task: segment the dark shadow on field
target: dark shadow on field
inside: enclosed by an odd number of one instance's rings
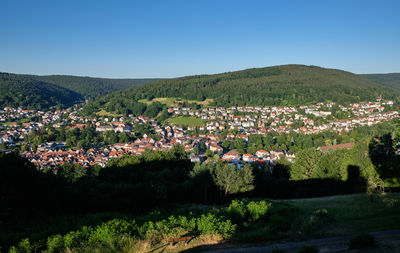
[[[400,148],[400,144],[398,142],[395,146],[391,132],[378,137],[373,138],[368,147],[369,156],[380,178],[384,180],[391,180],[396,179],[400,180],[400,155],[396,151],[396,149]]]
[[[274,178],[270,178],[263,184],[259,177],[256,183],[259,189],[253,191],[252,196],[253,197],[281,199],[302,198],[308,198],[329,196],[341,194],[349,194],[364,191],[366,186],[366,182],[360,175],[360,169],[358,166],[350,165],[347,168],[348,179],[345,181],[330,179],[313,179],[294,181],[289,181],[289,175],[283,171],[288,171],[288,168],[279,168],[280,172],[276,172]],[[212,250],[226,250],[228,253],[230,248],[244,247],[249,246],[257,246],[257,243],[261,243],[265,246],[265,243],[271,243],[271,246],[278,240],[282,241],[283,238],[278,235],[266,235],[263,239],[257,238],[253,238],[249,239],[254,243],[246,244],[250,241],[246,240],[244,245],[242,241],[240,232],[248,232],[246,231],[237,231],[232,237],[232,239],[223,242],[219,244],[214,244],[202,245],[182,251],[183,252],[200,252]],[[225,201],[242,197],[250,197],[247,195],[240,195],[230,196],[225,199]],[[285,215],[296,215],[295,213],[290,214],[289,213]],[[255,229],[260,229],[260,227],[256,227]]]
[[[257,184],[256,182],[257,188],[253,191],[254,197],[260,197],[277,199],[318,197],[342,194],[349,194],[363,191],[365,188],[366,182],[360,175],[360,168],[357,166],[349,165],[347,169],[348,175],[348,179],[345,181],[337,180],[328,178],[324,179],[290,180],[288,175],[284,173],[285,177],[280,177],[256,178]],[[289,170],[289,168],[280,168],[281,171]]]

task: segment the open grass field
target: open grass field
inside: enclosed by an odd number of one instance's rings
[[[97,111],[97,115],[101,116],[114,117],[120,117],[124,115],[114,113],[108,112],[104,110],[102,110],[98,112]]]
[[[179,116],[181,117],[177,117],[169,118],[168,121],[171,124],[181,126],[196,126],[194,127],[200,126],[204,126],[205,124],[203,120],[199,118],[195,117],[189,117]]]
[[[332,237],[346,235],[354,235],[371,232],[395,229],[400,229],[400,193],[390,193],[383,195],[375,195],[372,203],[368,195],[364,194],[341,195],[328,197],[317,198],[282,200],[272,200],[277,206],[281,203],[288,203],[298,208],[299,212],[297,217],[293,217],[294,230],[287,233],[283,237],[271,238],[264,241],[251,242],[232,240],[227,241],[217,237],[200,236],[194,238],[186,247],[183,243],[179,243],[174,247],[168,247],[167,244],[161,245],[158,249],[150,248],[156,252],[195,252],[226,250],[244,247],[250,247],[280,243],[283,244],[288,241],[303,241],[317,238]],[[366,252],[398,252],[392,249],[400,245],[398,241],[385,243],[378,248]],[[315,213],[322,209],[327,209],[327,214],[320,217],[316,217]],[[341,252],[359,252],[346,250]],[[259,236],[256,230],[254,235]],[[258,252],[271,252],[261,250]],[[283,251],[286,252],[296,252],[294,251]],[[259,232],[263,232],[262,227]],[[300,235],[297,231],[301,231]]]
[[[148,104],[146,105],[148,105],[154,102],[159,102],[168,106],[174,106],[176,103],[177,98],[168,98],[162,97],[164,98],[155,98],[151,100],[150,101],[146,99],[142,99],[137,102]]]
[[[365,194],[358,194],[334,196],[330,197],[292,200],[287,201],[297,207],[302,211],[305,218],[310,216],[318,210],[327,209],[328,216],[331,220],[322,226],[314,230],[312,234],[324,236],[329,235],[334,235],[353,234],[376,231],[395,229],[400,229],[400,193],[390,193],[383,195],[374,195],[372,203],[369,196]]]
[[[143,99],[139,100],[139,102],[144,103],[148,105],[152,103],[152,102],[156,102],[156,101],[166,105],[170,107],[171,106],[175,106],[179,104],[184,102],[189,103],[196,103],[204,106],[208,106],[209,104],[213,102],[213,99],[205,99],[204,101],[188,100],[183,100],[179,98],[173,97],[161,97],[159,98],[155,98],[151,100]]]

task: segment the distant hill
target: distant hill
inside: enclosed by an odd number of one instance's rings
[[[118,79],[98,78],[86,77],[63,75],[52,75],[44,76],[30,75],[26,75],[26,77],[36,80],[55,84],[78,93],[85,97],[87,99],[91,99],[106,95],[115,91],[120,90],[131,88],[131,87],[149,82],[155,81],[160,79]]]
[[[213,99],[213,106],[233,106],[256,105],[264,106],[269,105],[274,106],[297,105],[331,101],[342,104],[363,101],[374,100],[381,95],[388,98],[393,98],[400,93],[391,88],[376,83],[362,76],[340,70],[322,68],[314,66],[296,65],[285,65],[271,67],[250,69],[211,75],[198,75],[172,79],[161,80],[114,93],[101,98],[88,106],[91,112],[100,108],[112,112],[125,113],[140,112],[139,108],[144,106],[137,103],[141,99],[150,99],[156,97],[178,97],[182,99],[195,100]]]
[[[53,84],[36,80],[20,75],[5,73],[0,73],[0,107],[7,107],[5,106],[15,107],[22,106],[28,109],[47,109],[53,106],[57,106],[60,108],[68,107],[84,100],[83,96],[75,92]]]
[[[390,87],[395,89],[400,90],[400,73],[390,73],[386,74],[369,74],[361,75],[377,83]]]

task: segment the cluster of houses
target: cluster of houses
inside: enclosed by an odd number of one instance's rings
[[[291,162],[295,157],[294,153],[270,150],[272,151],[258,150],[255,155],[247,154],[240,155],[236,150],[230,150],[225,153],[223,148],[219,144],[218,136],[208,135],[203,137],[193,136],[188,136],[184,139],[178,138],[167,139],[163,138],[157,141],[151,138],[145,138],[137,139],[133,142],[129,143],[119,143],[108,146],[104,148],[92,148],[86,151],[84,149],[72,150],[65,150],[65,142],[51,142],[43,144],[38,148],[36,152],[28,151],[24,151],[22,155],[41,168],[54,168],[66,162],[71,163],[77,163],[83,166],[93,166],[97,164],[103,167],[107,164],[108,160],[114,158],[124,155],[141,155],[145,150],[160,151],[169,151],[176,145],[182,145],[185,150],[190,154],[190,158],[192,162],[202,162],[206,160],[205,155],[196,155],[193,153],[194,149],[199,147],[200,143],[203,142],[209,150],[210,150],[222,160],[237,165],[247,163],[258,163],[261,165],[273,165],[281,157],[285,157]]]
[[[50,125],[56,128],[63,127],[68,129],[92,127],[99,133],[109,131],[135,134],[133,126],[137,124],[149,124],[154,130],[155,134],[159,136],[159,140],[151,139],[147,134],[131,143],[120,143],[101,148],[69,150],[64,142],[41,143],[35,152],[31,150],[25,151],[23,155],[42,168],[57,166],[65,162],[79,163],[83,166],[105,165],[109,159],[127,154],[132,155],[141,155],[146,149],[155,150],[170,150],[174,145],[181,144],[190,155],[190,159],[194,162],[203,162],[207,158],[205,154],[198,154],[199,146],[204,146],[214,154],[213,158],[236,164],[253,163],[272,165],[283,156],[291,162],[296,158],[294,154],[277,150],[259,150],[254,154],[240,154],[234,150],[226,150],[220,146],[225,139],[241,138],[248,143],[251,134],[266,135],[271,132],[287,133],[294,132],[308,134],[319,133],[325,131],[348,131],[358,126],[370,126],[391,119],[399,117],[399,112],[387,110],[393,105],[393,101],[385,101],[378,99],[377,101],[352,104],[348,106],[338,106],[339,110],[350,113],[354,116],[344,120],[338,120],[333,117],[331,109],[335,103],[318,103],[313,105],[294,107],[270,107],[250,106],[246,107],[214,108],[206,107],[199,110],[194,110],[184,107],[172,107],[168,109],[170,115],[199,117],[204,120],[205,125],[184,127],[168,124],[161,125],[154,119],[142,116],[114,117],[105,116],[94,118],[83,117],[79,115],[80,108],[71,108],[67,110],[46,112],[19,108],[0,108],[0,143],[12,144],[23,143],[25,136],[33,131]],[[320,117],[324,119],[324,124],[317,125],[314,121],[315,117]],[[223,139],[220,134],[225,131],[229,132]],[[233,128],[238,134],[232,134]],[[33,117],[37,121],[30,121]]]
[[[344,112],[350,112],[355,116],[342,120],[338,120],[333,117],[331,109],[336,103],[318,103],[314,105],[306,105],[297,107],[263,107],[255,106],[222,108],[204,108],[201,110],[193,110],[190,108],[173,107],[169,108],[169,112],[178,116],[187,116],[198,117],[206,121],[205,126],[193,127],[188,127],[188,130],[193,130],[206,131],[217,134],[227,129],[230,130],[236,129],[242,132],[250,134],[266,134],[270,132],[288,133],[293,132],[308,134],[313,134],[325,131],[336,131],[338,132],[349,131],[358,126],[369,126],[380,123],[384,121],[399,117],[398,111],[388,111],[384,112],[385,108],[389,108],[393,105],[393,101],[384,101],[378,98],[378,101],[362,103],[351,104],[347,107],[339,105],[339,109]],[[326,123],[317,125],[309,115],[324,118]],[[304,110],[304,113],[299,112]],[[327,118],[331,116],[329,120]]]

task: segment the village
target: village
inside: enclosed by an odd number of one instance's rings
[[[181,106],[173,106],[167,109],[171,117],[189,117],[201,119],[204,124],[181,126],[142,116],[135,117],[131,115],[124,117],[99,116],[94,118],[83,117],[80,113],[81,107],[77,106],[63,110],[48,111],[26,110],[22,108],[0,108],[0,144],[8,147],[15,147],[26,143],[24,139],[28,135],[37,130],[49,126],[68,129],[93,127],[98,134],[108,132],[125,133],[135,136],[134,124],[150,124],[154,130],[153,139],[148,132],[131,142],[108,145],[101,147],[93,147],[86,149],[67,146],[65,141],[55,141],[42,143],[34,150],[30,147],[21,154],[42,169],[56,167],[65,163],[77,163],[88,168],[97,165],[104,167],[110,159],[126,155],[140,155],[147,150],[171,150],[174,145],[181,145],[189,155],[192,162],[203,162],[211,159],[220,160],[234,164],[239,167],[246,163],[252,163],[262,165],[274,165],[282,156],[293,163],[296,154],[280,150],[258,150],[252,154],[244,153],[223,148],[221,144],[225,140],[231,140],[239,138],[248,143],[250,135],[261,135],[265,136],[272,132],[283,133],[289,133],[314,134],[326,131],[345,132],[360,126],[368,126],[399,117],[399,112],[392,110],[393,102],[379,99],[371,102],[350,104],[349,106],[336,105],[332,103],[320,103],[295,107],[267,107],[254,106],[221,108],[206,107],[196,110]],[[338,119],[334,115],[344,115],[344,118]]]

